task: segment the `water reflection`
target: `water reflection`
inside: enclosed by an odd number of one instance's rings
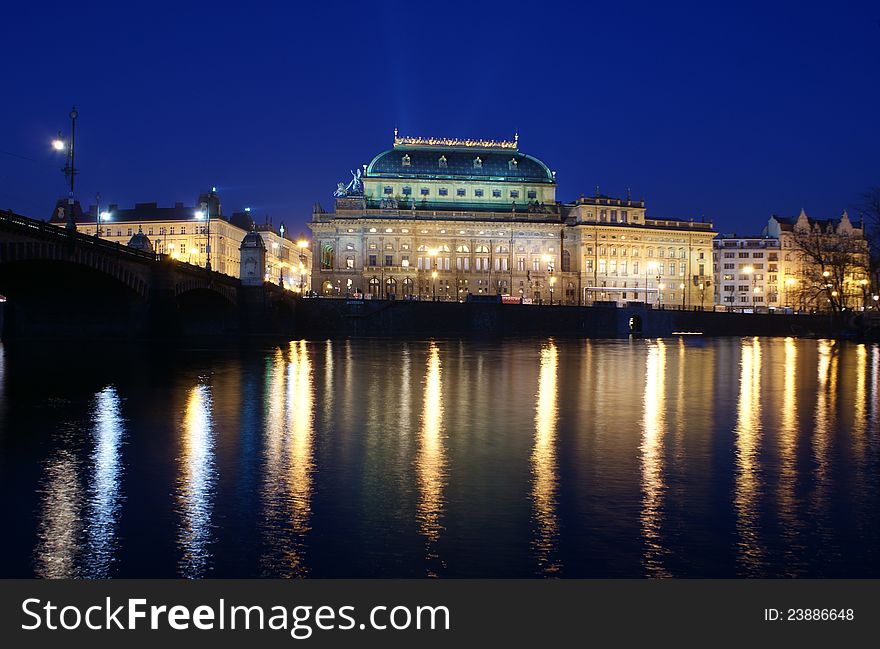
[[[445,566],[437,553],[436,544],[444,527],[441,521],[444,506],[445,468],[445,454],[442,423],[443,417],[441,361],[439,349],[435,343],[431,342],[429,348],[424,387],[423,409],[419,437],[420,445],[416,461],[416,465],[419,489],[419,500],[417,508],[417,520],[420,531],[426,541],[426,556],[429,576],[438,576],[437,567]]]
[[[750,340],[744,340],[741,351],[739,393],[735,434],[735,450],[736,466],[734,502],[738,540],[737,545],[737,561],[741,572],[747,575],[758,575],[764,560],[764,551],[761,544],[758,506],[761,493],[760,475],[761,407],[761,373],[762,367],[761,344],[758,338]]]
[[[190,389],[185,408],[181,443],[182,449],[178,464],[178,502],[181,519],[178,534],[178,544],[182,555],[178,563],[179,574],[186,578],[202,578],[209,568],[210,546],[213,539],[212,524],[215,479],[214,450],[214,436],[212,416],[212,402],[210,390],[207,385],[201,384]]]
[[[642,437],[640,445],[640,452],[642,497],[640,518],[642,539],[644,544],[643,567],[649,577],[671,577],[663,562],[667,551],[663,543],[662,529],[663,497],[666,489],[664,481],[663,452],[664,435],[666,431],[665,404],[666,345],[659,339],[648,348],[646,363],[646,375],[643,405]]]
[[[541,350],[538,389],[536,394],[534,447],[531,459],[533,477],[532,484],[532,494],[534,510],[534,516],[537,526],[533,543],[536,549],[539,569],[542,574],[551,575],[560,572],[561,564],[555,556],[558,541],[559,529],[556,510],[557,500],[556,436],[557,430],[557,381],[558,361],[556,344],[552,340]]]
[[[82,508],[83,496],[78,477],[79,467],[75,452],[72,448],[66,446],[58,449],[45,465],[45,475],[42,490],[42,502],[38,540],[35,550],[35,573],[37,577],[55,579],[80,577],[76,560],[80,547],[79,541],[82,529]]]
[[[90,457],[93,473],[88,492],[88,512],[86,528],[87,542],[86,575],[93,578],[106,578],[110,576],[110,571],[118,545],[117,530],[122,498],[120,485],[122,474],[121,449],[124,430],[120,398],[115,388],[108,387],[98,393],[92,415],[94,448]]]
[[[817,390],[814,429],[812,440],[812,445],[814,460],[814,478],[815,482],[812,501],[813,514],[817,521],[822,521],[826,513],[829,486],[830,448],[830,437],[837,423],[837,416],[836,412],[838,351],[835,342],[821,339],[818,343]],[[820,536],[827,538],[829,534],[826,524],[819,522]]]
[[[797,481],[798,405],[797,382],[796,384],[798,355],[796,342],[791,338],[785,338],[784,345],[783,384],[781,410],[781,422],[778,433],[779,472],[778,493],[780,527],[786,542],[786,552],[789,574],[795,574],[795,565],[799,552],[798,537],[801,527],[797,511],[796,493]]]
[[[265,469],[263,493],[266,520],[264,524],[266,551],[262,559],[263,573],[286,577],[303,577],[309,573],[305,559],[306,537],[310,529],[314,466],[313,449],[314,425],[314,393],[312,367],[308,345],[305,341],[290,342],[286,356],[280,349],[276,351],[270,367],[270,378],[266,395],[266,422]]]

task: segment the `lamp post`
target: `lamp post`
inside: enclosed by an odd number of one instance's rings
[[[754,268],[751,266],[747,266],[742,269],[742,273],[748,276],[751,281],[752,289],[754,289],[754,284],[755,280],[754,275]],[[754,294],[752,294],[752,300],[753,314],[755,310]]]
[[[662,291],[664,290],[665,286],[664,284],[659,282],[660,278],[659,274],[657,278],[658,282],[658,296],[657,300],[658,308],[659,309],[661,305],[661,301]]]
[[[108,211],[99,212],[98,216],[96,232],[96,236],[100,238],[101,226],[102,223],[105,223],[110,220],[112,214]]]
[[[210,212],[207,202],[200,202],[200,210],[196,211],[195,216],[196,220],[206,220],[206,226],[205,231],[206,233],[206,270],[211,270],[211,255],[210,232]]]
[[[876,309],[880,309],[880,295],[873,295],[872,299],[874,303],[874,308]]]
[[[788,277],[785,281],[785,298],[787,307],[791,307],[791,302],[790,298],[789,293],[790,288],[797,282],[793,277]]]
[[[823,278],[825,282],[824,287],[829,293],[829,302],[831,306],[831,311],[835,310],[834,309],[834,303],[833,298],[836,294],[836,292],[832,292],[832,284],[829,282],[830,272],[826,270],[822,274]]]
[[[305,264],[306,258],[305,251],[308,246],[308,242],[304,238],[300,238],[297,243],[299,251],[300,267],[301,276],[300,279],[300,289],[302,294],[304,294],[304,276]]]
[[[701,306],[701,310],[704,310],[705,285],[702,281],[699,285],[700,294]]]
[[[436,279],[437,275],[436,268],[437,267],[436,258],[439,250],[432,248],[428,250],[428,258],[429,268],[432,269],[432,277],[434,281],[433,299],[436,301]]]
[[[862,289],[863,295],[863,311],[867,310],[868,306],[867,301],[867,295],[868,293],[867,288],[869,281],[864,278],[859,281],[859,283]]]
[[[645,298],[644,302],[647,307],[649,300],[648,280],[649,282],[649,273],[653,272],[655,265],[652,261],[645,264]]]
[[[74,183],[77,172],[75,166],[75,125],[78,114],[74,105],[69,114],[71,121],[71,136],[69,146],[65,143],[60,132],[55,140],[51,141],[53,149],[59,152],[66,150],[66,165],[61,169],[69,183],[68,206],[66,217],[66,229],[73,232],[77,231],[73,212],[74,204]]]
[[[680,282],[679,287],[681,294],[682,310],[686,309],[685,308],[685,284]]]
[[[556,280],[556,278],[551,274],[549,281],[550,303],[551,307],[553,304],[553,299],[554,287]]]

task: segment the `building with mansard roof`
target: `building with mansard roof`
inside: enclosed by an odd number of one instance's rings
[[[538,303],[590,304],[599,301],[621,303],[640,301],[671,305],[700,305],[711,285],[712,224],[699,221],[648,217],[644,201],[597,194],[567,203],[557,200],[556,173],[543,161],[520,150],[518,137],[505,141],[440,138],[402,137],[395,131],[393,146],[354,171],[350,182],[337,184],[332,212],[315,205],[310,225],[314,243],[313,288],[323,294],[341,296],[364,293],[370,298],[463,300],[468,295],[507,295]]]

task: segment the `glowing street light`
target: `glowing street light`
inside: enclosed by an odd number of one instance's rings
[[[66,144],[60,137],[53,140],[51,144],[54,150],[60,152],[66,150]]]
[[[555,277],[551,275],[549,279],[550,302],[551,307],[553,304],[553,298],[554,286],[556,281]]]
[[[685,307],[685,284],[680,282],[679,287],[679,288],[681,292],[682,305],[682,309],[686,308]]]
[[[301,274],[300,281],[300,287],[304,292],[304,276],[306,256],[305,251],[308,247],[308,241],[301,237],[297,242],[297,246],[299,250],[300,270]]]
[[[433,290],[433,301],[436,301],[436,279],[438,275],[437,271],[435,269],[433,272],[432,270]]]

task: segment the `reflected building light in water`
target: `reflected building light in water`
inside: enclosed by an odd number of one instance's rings
[[[310,528],[313,472],[314,397],[313,372],[308,347],[306,341],[293,341],[284,354],[278,349],[272,363],[266,396],[266,436],[265,451],[266,459],[263,492],[265,519],[263,524],[266,552],[261,561],[263,574],[282,577],[302,577],[308,574],[305,558],[305,537]]]
[[[402,348],[401,369],[400,399],[399,414],[400,423],[398,430],[401,440],[409,441],[412,437],[411,422],[411,354],[408,344]]]
[[[880,433],[880,345],[875,344],[872,348],[871,357],[871,383],[870,387],[871,421],[871,427],[874,433],[871,437],[872,445],[876,445],[878,441],[878,437]]]
[[[212,417],[212,401],[208,385],[198,385],[190,390],[184,414],[182,437],[182,451],[179,460],[178,489],[178,499],[181,518],[178,540],[182,555],[178,564],[180,576],[187,578],[202,578],[209,568],[210,546],[213,539],[212,522],[215,477],[214,452],[214,435]]]
[[[540,367],[535,413],[535,438],[532,459],[533,485],[532,489],[534,516],[537,525],[534,542],[540,571],[544,574],[551,575],[561,571],[561,564],[555,556],[558,541],[559,529],[557,514],[557,487],[556,440],[558,412],[557,407],[557,385],[558,357],[556,344],[552,340],[541,350]]]
[[[442,398],[442,375],[439,348],[431,341],[429,349],[424,387],[423,411],[421,421],[420,438],[420,447],[416,462],[420,498],[417,509],[417,520],[421,534],[426,538],[426,557],[429,563],[429,576],[437,576],[437,572],[431,564],[442,564],[434,546],[438,540],[443,529],[441,521],[444,506],[445,470],[445,453],[442,432],[443,407]]]
[[[761,344],[757,337],[749,341],[743,341],[741,350],[740,383],[737,423],[735,433],[736,470],[734,504],[736,516],[738,539],[738,560],[742,574],[758,576],[765,557],[760,538],[758,503],[760,492],[760,469],[759,452],[761,432],[761,371],[762,367]]]
[[[86,576],[90,578],[108,578],[117,548],[117,533],[119,513],[121,505],[121,480],[122,474],[121,449],[124,432],[124,424],[121,413],[121,401],[115,388],[108,387],[97,394],[92,417],[94,448],[91,458],[93,473],[93,479],[89,487],[88,517],[86,523],[87,544]]]
[[[796,510],[797,458],[798,419],[797,412],[797,346],[795,340],[789,337],[784,340],[783,389],[782,397],[781,422],[778,437],[780,464],[778,493],[779,511],[782,533],[786,540],[786,549],[788,576],[797,576],[796,565],[800,558],[798,550],[798,536],[801,525]]]
[[[663,498],[665,490],[663,460],[663,441],[666,426],[665,407],[666,345],[659,339],[648,348],[646,363],[646,377],[644,393],[642,437],[640,445],[640,454],[642,489],[642,498],[640,519],[642,538],[645,548],[643,560],[644,569],[649,577],[666,577],[671,575],[664,566],[664,557],[668,553],[663,544],[662,529]]]
[[[79,468],[75,453],[71,448],[61,447],[45,465],[45,477],[42,489],[42,503],[37,544],[35,550],[35,576],[42,578],[58,579],[65,578],[77,578],[81,576],[76,562],[82,528],[82,514],[83,496],[79,482]]]
[[[814,457],[816,485],[813,494],[813,514],[820,523],[824,518],[827,501],[829,481],[829,438],[836,425],[837,351],[835,344],[828,340],[819,340],[818,345],[817,386],[817,397],[812,445]],[[823,533],[827,536],[828,530]]]
[[[289,431],[287,450],[286,485],[287,483],[290,528],[295,536],[294,543],[287,548],[287,571],[284,576],[304,576],[308,573],[304,561],[304,538],[310,529],[313,466],[313,414],[314,408],[311,364],[306,341],[291,342],[291,361],[288,367],[287,404]]]
[[[334,403],[334,369],[333,342],[328,339],[325,344],[324,363],[324,382],[321,401],[323,406],[324,420],[330,422],[332,418]]]

